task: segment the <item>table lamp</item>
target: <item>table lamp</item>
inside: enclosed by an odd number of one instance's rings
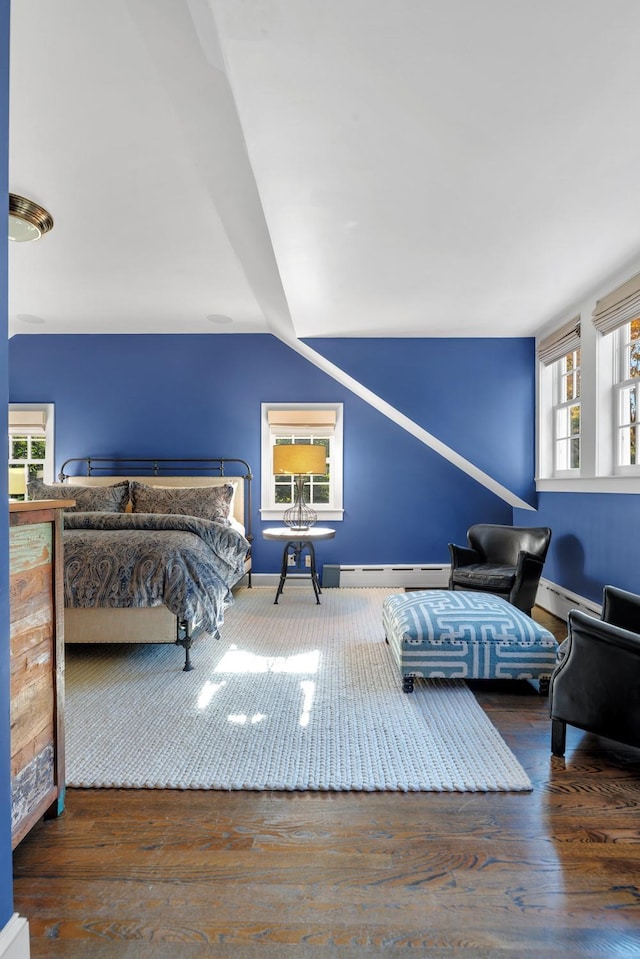
[[[314,510],[305,503],[304,496],[304,477],[308,475],[326,475],[326,450],[323,444],[281,444],[273,447],[273,475],[281,475],[286,474],[295,476],[295,500],[293,506],[284,511],[283,518],[284,522],[293,529],[305,530],[316,523],[317,516]]]
[[[21,497],[26,498],[26,475],[24,466],[9,467],[9,473],[8,490],[10,498]]]

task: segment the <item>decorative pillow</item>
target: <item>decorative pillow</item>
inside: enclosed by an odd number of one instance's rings
[[[132,480],[130,487],[133,513],[138,512],[189,515],[230,525],[229,518],[235,490],[231,483],[209,487],[154,487]]]
[[[129,484],[127,480],[110,486],[88,486],[64,484],[47,485],[40,481],[32,481],[27,484],[28,500],[59,499],[72,499],[76,501],[76,505],[65,510],[71,512],[109,512],[113,513],[125,511],[129,500]]]

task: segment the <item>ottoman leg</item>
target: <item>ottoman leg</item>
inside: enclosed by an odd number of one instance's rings
[[[402,678],[402,686],[403,692],[408,693],[412,693],[414,689],[414,676],[404,675]]]
[[[540,695],[545,697],[549,695],[550,683],[550,677],[543,677],[539,679],[539,691]]]

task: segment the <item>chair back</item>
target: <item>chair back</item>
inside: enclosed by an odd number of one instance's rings
[[[545,559],[551,538],[551,528],[531,528],[515,527],[487,524],[477,524],[469,528],[467,535],[470,546],[482,554],[489,563],[512,566],[517,565],[519,552],[523,550],[538,556],[541,560]]]
[[[609,585],[605,585],[603,592],[602,620],[621,628],[640,634],[640,595]]]

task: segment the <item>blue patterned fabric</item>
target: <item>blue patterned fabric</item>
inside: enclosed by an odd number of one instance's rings
[[[45,484],[40,480],[34,480],[27,483],[28,500],[64,499],[75,500],[77,504],[73,507],[67,507],[66,512],[87,511],[107,512],[112,513],[124,512],[129,501],[129,484],[127,480],[108,486],[99,487],[65,484]]]
[[[235,490],[232,484],[226,483],[222,485],[209,487],[155,487],[132,480],[129,484],[133,513],[175,514],[195,516],[229,525],[229,518]]]
[[[191,516],[87,512],[64,514],[64,582],[65,606],[74,608],[113,607],[117,608],[165,606],[174,614],[215,635],[223,620],[223,609],[233,600],[230,588],[245,573],[244,562],[249,546],[247,540],[232,527]]]
[[[502,598],[491,594],[468,591],[426,590],[390,595],[383,602],[383,623],[389,644],[403,676],[457,678],[513,678],[544,679],[549,677],[555,666],[557,643],[552,633]]]

